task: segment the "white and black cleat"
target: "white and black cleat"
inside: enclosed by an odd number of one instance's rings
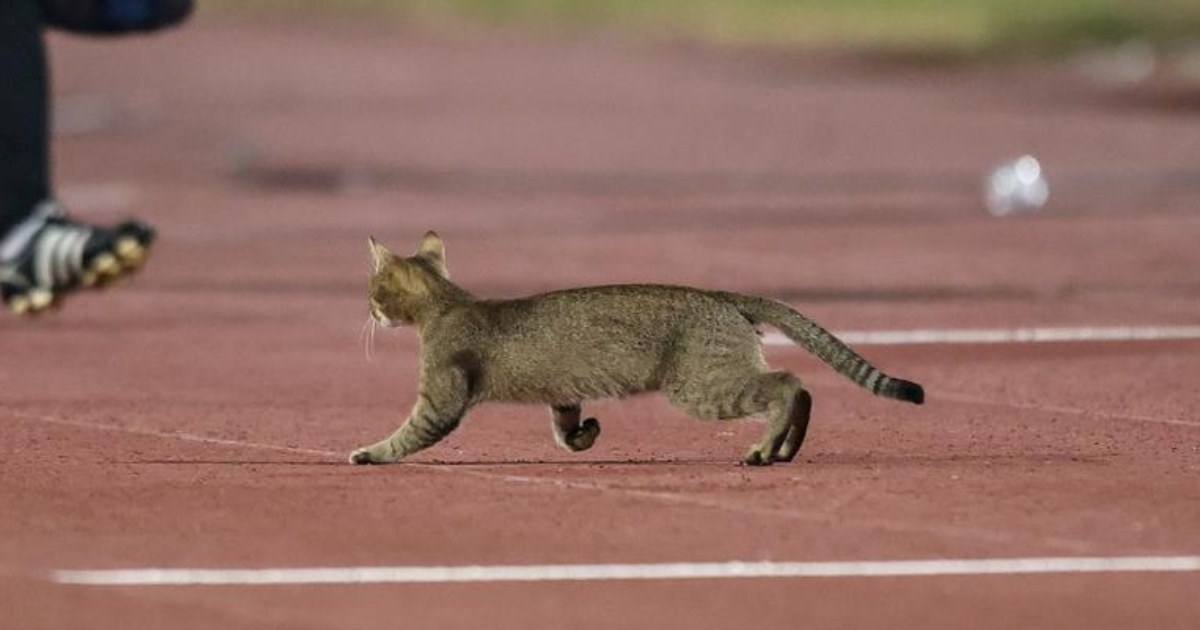
[[[66,215],[56,203],[43,204],[27,222],[17,229],[25,230],[18,248],[4,261],[0,278],[0,296],[9,310],[18,315],[35,315],[58,305],[63,296],[77,289],[105,287],[138,270],[145,262],[154,234],[152,227],[140,222],[128,221],[113,228],[98,227],[79,222]]]

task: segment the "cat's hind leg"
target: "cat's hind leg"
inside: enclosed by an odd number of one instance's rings
[[[811,407],[811,399],[796,376],[786,371],[770,371],[762,354],[761,344],[754,328],[738,311],[713,313],[713,321],[706,321],[676,342],[677,351],[662,383],[662,389],[672,404],[695,417],[703,419],[730,419],[765,415],[768,424],[763,438],[751,448],[742,461],[748,465],[768,465],[776,461],[790,461],[797,453],[806,433]]]
[[[555,405],[551,407],[553,432],[556,442],[565,449],[572,452],[584,451],[591,447],[600,433],[600,424],[596,418],[588,418],[580,422],[581,406],[577,404],[569,405]]]
[[[804,441],[811,415],[812,403],[812,396],[807,390],[801,389],[796,395],[793,407],[790,413],[790,425],[783,442],[773,458],[775,462],[791,462],[798,452]]]
[[[806,433],[811,407],[811,397],[803,388],[799,379],[785,370],[760,374],[754,381],[755,393],[750,399],[760,408],[745,409],[752,415],[765,412],[768,423],[762,440],[750,449],[743,461],[746,465],[768,465],[776,461],[790,461],[798,451]]]
[[[787,371],[773,371],[738,377],[722,382],[705,382],[698,379],[685,379],[666,388],[665,392],[672,403],[697,418],[730,419],[754,416],[766,416],[767,426],[763,438],[751,448],[742,461],[748,465],[768,465],[776,461],[790,461],[797,453],[806,433],[811,407],[811,397],[803,388],[799,379]]]

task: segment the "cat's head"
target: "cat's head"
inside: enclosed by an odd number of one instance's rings
[[[409,257],[396,256],[372,237],[368,241],[373,263],[373,270],[368,287],[368,296],[371,316],[376,322],[389,327],[414,323],[420,312],[441,295],[450,284],[446,263],[444,242],[437,233],[430,231],[422,238],[415,254]]]

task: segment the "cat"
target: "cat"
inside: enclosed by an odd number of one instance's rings
[[[577,453],[593,446],[601,430],[596,418],[581,419],[581,402],[661,390],[671,404],[700,419],[728,419],[762,415],[769,421],[764,436],[742,460],[747,466],[792,461],[805,439],[813,400],[798,378],[786,371],[770,371],[764,359],[757,325],[771,324],[843,375],[875,394],[922,405],[925,393],[920,385],[885,375],[820,326],[782,303],[749,295],[665,285],[620,285],[570,289],[510,300],[479,300],[449,280],[444,242],[435,231],[425,235],[413,257],[396,256],[372,237],[368,241],[375,268],[369,282],[370,318],[385,327],[412,325],[418,329],[421,345],[418,399],[406,421],[387,439],[353,451],[349,460],[356,464],[391,463],[431,446],[455,429],[470,408],[487,400],[549,405],[554,439],[564,448]]]

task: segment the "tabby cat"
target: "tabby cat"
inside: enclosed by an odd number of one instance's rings
[[[412,257],[395,256],[372,238],[368,241],[375,265],[368,288],[371,318],[385,327],[415,325],[422,345],[418,399],[406,421],[389,438],[354,451],[349,460],[356,464],[390,463],[429,447],[454,430],[469,409],[485,400],[549,404],[555,441],[570,452],[590,449],[601,430],[596,418],[581,419],[581,401],[661,390],[673,405],[700,419],[730,419],[763,414],[769,421],[764,435],[742,461],[753,466],[793,460],[805,437],[813,401],[797,377],[786,371],[770,371],[764,359],[756,325],[771,324],[843,375],[876,395],[922,404],[924,395],[921,385],[885,375],[814,322],[781,303],[754,296],[665,285],[624,285],[571,289],[511,300],[479,300],[449,280],[443,239],[429,231]]]

